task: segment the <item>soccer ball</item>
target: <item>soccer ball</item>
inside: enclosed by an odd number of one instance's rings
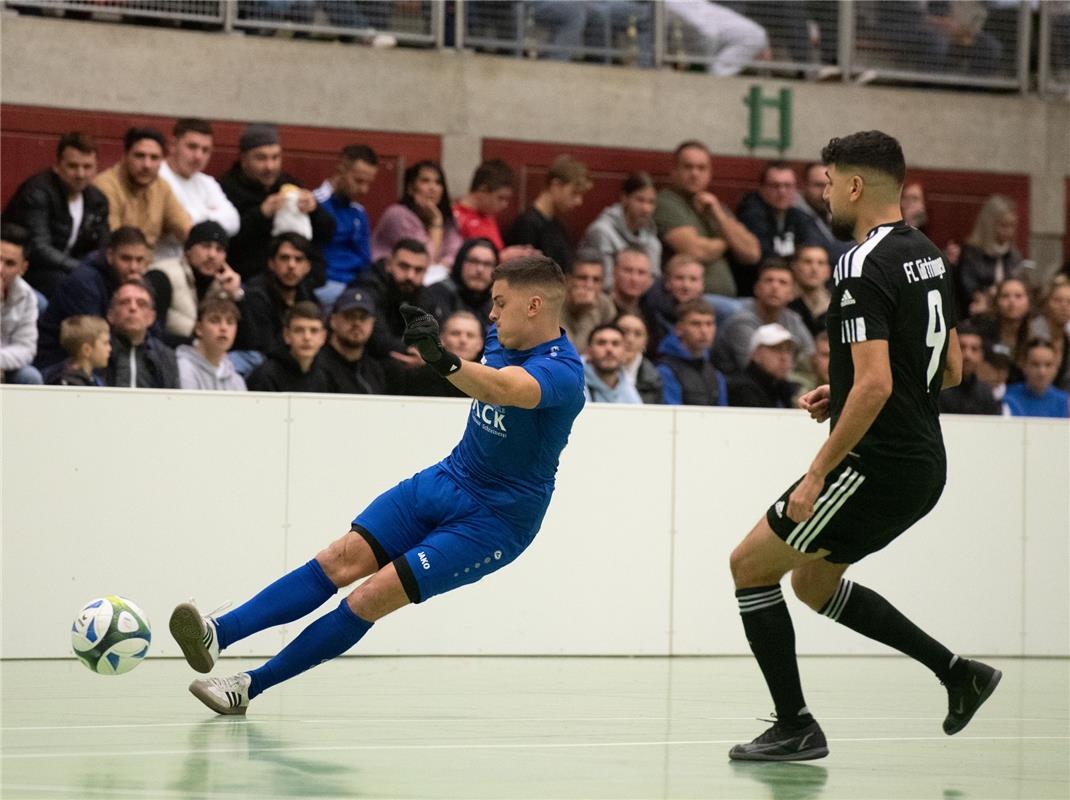
[[[132,671],[147,655],[151,638],[151,631],[147,617],[141,609],[129,600],[115,595],[108,596],[90,601],[80,610],[72,625],[71,636],[74,653],[88,669],[102,675],[117,675]]]

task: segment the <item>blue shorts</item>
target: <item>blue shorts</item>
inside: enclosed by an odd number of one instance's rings
[[[517,532],[457,485],[437,464],[419,473],[378,496],[352,523],[353,530],[367,540],[381,567],[393,562],[410,601],[417,604],[431,597],[474,582],[511,562],[525,550],[535,536]]]

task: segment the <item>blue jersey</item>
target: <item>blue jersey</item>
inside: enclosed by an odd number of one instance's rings
[[[539,383],[542,395],[535,409],[490,405],[474,399],[465,432],[460,442],[440,465],[458,484],[522,534],[533,535],[538,530],[553,492],[560,454],[567,443],[573,422],[585,404],[583,364],[577,352],[565,335],[525,351],[505,349],[499,344],[496,326],[492,326],[486,339],[483,363],[490,367],[520,366]]]

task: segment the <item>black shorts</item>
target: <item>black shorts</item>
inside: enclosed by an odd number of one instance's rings
[[[810,519],[798,524],[787,516],[788,498],[802,478],[792,484],[767,511],[767,519],[774,532],[789,545],[804,553],[812,553],[824,549],[830,551],[825,560],[836,563],[853,563],[883,548],[931,511],[941,496],[944,485],[943,470],[934,471],[930,480],[918,480],[916,471],[909,482],[896,481],[905,471],[864,465],[857,456],[847,456],[827,477]]]

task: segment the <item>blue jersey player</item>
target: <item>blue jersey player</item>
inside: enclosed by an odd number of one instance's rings
[[[412,306],[401,306],[406,321],[405,340],[441,375],[474,399],[464,435],[450,456],[377,497],[352,523],[352,529],[302,566],[283,576],[238,608],[218,618],[203,616],[191,602],[178,605],[170,618],[170,630],[190,665],[199,672],[210,673],[222,649],[259,631],[299,619],[360,578],[371,576],[261,667],[229,677],[193,680],[189,691],[219,714],[245,714],[250,701],[271,687],[352,648],[379,619],[397,609],[474,582],[511,562],[525,550],[539,529],[553,491],[558,459],[584,401],[583,364],[559,325],[566,284],[560,266],[542,255],[511,260],[496,268],[492,291],[493,305],[483,364],[464,362],[442,348],[435,318]]]

